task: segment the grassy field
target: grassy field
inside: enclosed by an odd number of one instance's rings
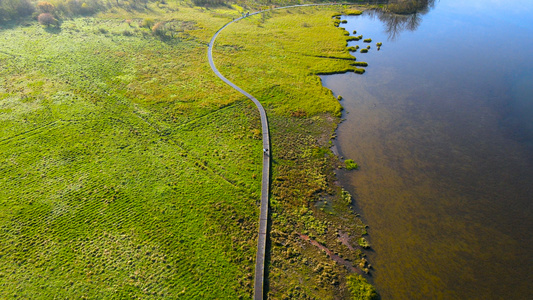
[[[318,74],[354,71],[356,67],[352,64],[356,61],[347,51],[345,37],[342,30],[334,27],[331,16],[338,11],[344,11],[338,7],[318,6],[314,7],[301,7],[270,11],[263,14],[250,17],[228,27],[217,41],[219,46],[214,53],[218,68],[232,80],[245,87],[276,114],[287,115],[295,114],[302,115],[314,115],[318,113],[327,112],[340,117],[341,107],[329,90],[322,87]]]
[[[256,243],[261,162],[260,117],[253,106],[212,74],[206,58],[207,43],[216,30],[243,11],[241,7],[207,9],[174,3],[149,5],[146,11],[130,12],[117,8],[95,17],[65,18],[59,27],[45,28],[30,20],[0,30],[0,298],[199,298],[251,298]],[[329,140],[339,120],[341,107],[330,91],[323,88],[316,74],[355,70],[347,50],[344,33],[333,25],[332,14],[344,10],[343,6],[282,10],[247,19],[230,26],[218,39],[214,59],[222,73],[262,101],[267,107],[272,127],[274,169],[272,197],[272,251],[268,285],[273,298],[291,297],[332,298],[336,295],[347,295],[346,276],[353,272],[330,258],[302,236],[315,240],[364,271],[367,266],[355,241],[366,230],[350,208],[351,200],[334,182],[333,168],[342,164],[329,152]],[[141,26],[147,22],[164,26],[163,33]],[[338,242],[346,234],[350,243]]]

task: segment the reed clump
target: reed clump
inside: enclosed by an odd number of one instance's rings
[[[362,11],[354,9],[348,9],[343,12],[347,15],[361,15],[362,13]]]

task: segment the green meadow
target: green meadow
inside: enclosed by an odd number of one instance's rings
[[[0,260],[0,298],[48,299],[103,298],[126,298],[251,299],[257,237],[262,156],[260,116],[251,102],[224,84],[210,70],[206,55],[209,39],[223,25],[247,11],[255,11],[261,5],[200,7],[184,2],[149,2],[144,9],[116,7],[88,16],[60,17],[58,26],[43,26],[31,18],[0,24]],[[345,165],[328,150],[342,111],[339,103],[329,90],[323,88],[317,75],[359,70],[346,47],[347,36],[334,23],[333,15],[344,12],[344,6],[323,6],[274,10],[233,23],[220,34],[214,49],[215,64],[225,76],[265,104],[271,125],[273,163],[271,232],[267,287],[271,298],[317,298],[349,297],[355,280],[347,281],[351,274],[368,272],[369,267],[357,241],[367,231],[351,207],[353,199],[335,183],[334,170]],[[343,261],[338,260],[306,239],[317,242]]]

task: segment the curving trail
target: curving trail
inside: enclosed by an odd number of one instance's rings
[[[263,299],[264,265],[266,246],[268,213],[269,205],[269,193],[270,171],[270,143],[268,122],[266,113],[260,102],[254,97],[224,77],[218,70],[214,64],[212,56],[212,49],[216,38],[221,31],[230,24],[243,18],[242,17],[228,23],[218,30],[212,38],[209,44],[208,53],[208,57],[211,68],[217,76],[229,85],[253,101],[259,110],[262,128],[262,132],[263,150],[263,163],[260,212],[259,230],[254,281],[254,299]],[[259,14],[258,12],[249,15]]]
[[[213,62],[212,51],[215,41],[220,32],[229,25],[246,17],[262,13],[268,10],[258,11],[236,19],[226,24],[217,31],[212,38],[208,46],[208,58],[210,66],[214,73],[227,84],[241,93],[254,102],[260,113],[260,117],[262,126],[263,156],[262,184],[261,195],[259,229],[258,242],[256,257],[256,261],[254,281],[254,300],[262,300],[264,295],[263,285],[265,272],[264,268],[267,233],[267,225],[269,210],[269,203],[270,163],[270,155],[271,151],[270,146],[269,127],[266,113],[260,102],[254,97],[233,83],[222,75],[218,70]],[[340,3],[338,4],[307,4],[273,8],[274,9],[282,9],[294,7],[316,6],[325,5],[343,5]]]

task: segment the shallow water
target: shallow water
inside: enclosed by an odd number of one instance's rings
[[[369,54],[354,53],[358,60],[369,62],[365,75],[345,74],[322,76],[323,84],[344,98],[345,120],[339,127],[337,144],[340,154],[359,163],[361,170],[339,173],[341,180],[353,194],[369,229],[369,237],[373,250],[367,254],[373,266],[372,278],[383,299],[524,299],[533,296],[533,220],[533,65],[533,4],[528,1],[515,1],[512,8],[501,1],[468,1],[449,0],[437,2],[433,10],[410,21],[410,30],[400,31],[392,40],[385,24],[389,20],[368,15],[346,17],[348,24],[342,24],[350,33],[354,30],[373,40]],[[376,50],[375,42],[384,42],[381,51]],[[355,45],[366,46],[363,42],[350,42],[349,46]]]

